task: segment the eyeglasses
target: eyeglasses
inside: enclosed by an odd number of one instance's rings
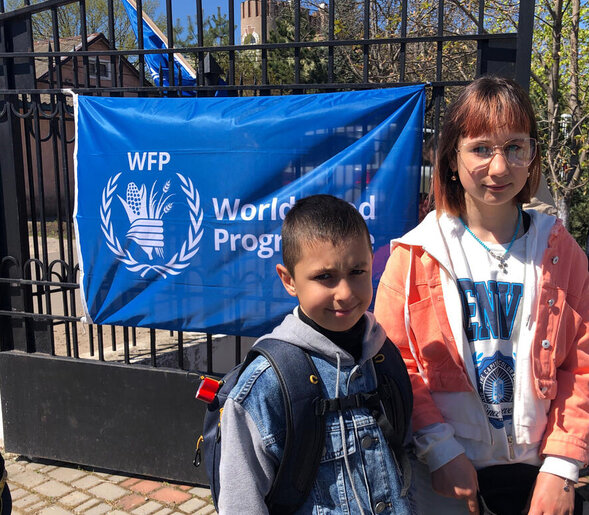
[[[477,141],[462,144],[456,151],[461,154],[463,162],[467,169],[474,170],[487,166],[491,161],[497,152],[501,153],[509,165],[516,167],[526,167],[530,165],[534,159],[537,151],[537,140],[533,138],[517,138],[508,141],[501,145],[491,145],[485,142]]]

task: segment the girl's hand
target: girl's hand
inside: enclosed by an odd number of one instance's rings
[[[574,485],[571,484],[568,492],[564,491],[565,481],[562,477],[550,473],[540,472],[537,477],[533,492],[530,506],[529,515],[540,515],[544,514],[557,515],[572,515],[574,511],[574,502],[575,492]]]
[[[479,514],[479,509],[477,497],[478,487],[478,482],[476,470],[465,454],[461,454],[443,466],[431,473],[433,489],[442,496],[464,499],[467,502],[469,513]]]

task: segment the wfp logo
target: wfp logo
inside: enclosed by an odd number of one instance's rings
[[[156,183],[154,182],[150,191],[149,206],[147,206],[146,189],[144,184],[139,190],[134,182],[128,183],[125,201],[117,195],[126,211],[130,224],[130,228],[127,233],[127,237],[138,244],[151,260],[153,249],[162,259],[164,255],[163,250],[164,243],[163,216],[173,208],[173,202],[168,202],[173,195],[167,195],[170,185],[169,179],[165,184],[159,198],[154,193]]]
[[[139,188],[135,182],[129,182],[125,187],[118,184],[121,172],[109,178],[103,192],[100,210],[101,226],[108,247],[118,260],[125,264],[129,271],[139,273],[143,278],[150,270],[165,278],[169,275],[177,275],[189,265],[191,259],[198,251],[203,232],[201,228],[203,216],[198,190],[194,186],[191,180],[178,173],[179,185],[186,201],[175,201],[176,194],[171,192],[172,181],[168,180],[161,187],[156,180],[148,188],[142,183]],[[178,205],[188,205],[190,222],[186,237],[179,250],[167,249],[164,219]],[[123,189],[126,198],[116,195],[127,216],[129,226],[126,232],[126,239],[134,241],[142,252],[133,255],[127,245],[123,248],[115,232],[111,216],[112,203],[118,189]]]

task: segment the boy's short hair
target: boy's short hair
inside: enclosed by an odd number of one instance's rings
[[[284,266],[294,278],[294,267],[301,258],[303,245],[311,245],[315,242],[321,242],[330,241],[335,247],[353,237],[365,237],[368,246],[372,253],[372,246],[368,229],[362,216],[354,206],[345,201],[331,195],[319,194],[299,199],[287,213],[282,226],[282,254]]]

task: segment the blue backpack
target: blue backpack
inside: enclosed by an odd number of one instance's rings
[[[378,387],[373,391],[332,399],[324,398],[321,389],[320,377],[309,353],[299,347],[280,340],[263,339],[251,349],[243,362],[232,369],[219,382],[220,388],[209,404],[204,419],[202,435],[198,438],[194,464],[197,468],[204,462],[215,507],[218,510],[219,484],[219,467],[221,451],[221,413],[226,400],[241,374],[258,355],[264,356],[272,366],[278,378],[285,408],[286,420],[286,432],[284,453],[271,489],[265,501],[270,513],[286,514],[295,512],[305,501],[310,493],[319,465],[325,441],[325,414],[330,411],[360,408],[370,408],[403,472],[404,493],[408,490],[410,482],[410,467],[403,448],[409,428],[413,400],[411,386],[405,365],[397,348],[387,339],[377,355],[373,358],[378,380]]]

